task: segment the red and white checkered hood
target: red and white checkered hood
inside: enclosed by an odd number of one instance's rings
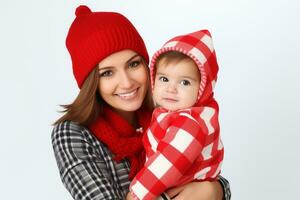
[[[160,49],[155,53],[151,60],[150,69],[151,85],[153,90],[155,75],[155,71],[154,67],[157,59],[162,53],[169,51],[177,51],[182,53],[192,58],[197,65],[198,66],[201,77],[200,87],[198,95],[198,101],[196,104],[197,106],[211,100],[209,99],[213,97],[213,89],[215,85],[217,78],[218,67],[215,50],[214,49],[211,35],[208,30],[202,30],[188,34],[175,37],[170,40]]]

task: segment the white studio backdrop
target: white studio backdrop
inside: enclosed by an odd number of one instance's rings
[[[98,0],[84,1],[38,0],[16,1],[0,0],[0,60],[1,64],[0,79],[1,142],[0,149],[1,162],[0,167],[0,199],[59,199],[68,200],[72,199],[60,180],[51,144],[51,123],[60,116],[57,112],[61,108],[57,105],[70,103],[79,92],[72,74],[70,57],[65,47],[65,38],[69,27],[74,18],[75,8],[80,4],[85,4],[95,11],[114,11],[121,12],[133,22],[143,37],[151,55],[168,39],[176,35],[188,33],[201,29],[207,29],[211,31],[220,67],[219,76],[215,94],[220,106],[221,133],[225,147],[225,157],[222,174],[230,181],[233,200],[271,199],[276,200],[298,199],[300,186],[299,126],[300,118],[300,60],[300,2],[295,0],[259,1],[260,0],[244,1],[222,0],[198,1],[186,0],[144,1],[136,0],[116,1]]]

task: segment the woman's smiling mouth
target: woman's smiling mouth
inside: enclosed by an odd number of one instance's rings
[[[138,89],[140,88],[138,88],[134,90],[129,92],[123,93],[121,93],[115,94],[123,100],[130,100],[136,97],[138,93]]]

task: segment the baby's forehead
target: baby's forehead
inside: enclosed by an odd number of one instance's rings
[[[156,65],[166,64],[170,63],[187,62],[194,62],[193,59],[188,56],[184,54],[180,54],[178,55],[161,55],[156,61]]]
[[[167,68],[177,66],[192,66],[198,68],[197,64],[195,63],[193,59],[189,57],[179,58],[171,58],[173,59],[166,57],[159,59],[155,66],[156,70],[158,70],[160,68]]]
[[[196,63],[190,58],[178,59],[173,59],[163,58],[161,59],[156,63],[155,68],[157,70],[160,68],[166,68],[179,65],[193,65],[197,67]]]
[[[161,63],[157,68],[155,74],[157,75],[162,74],[166,75],[170,75],[178,77],[191,77],[192,79],[196,79],[200,78],[200,73],[198,68],[196,64],[187,60],[183,60],[179,62],[177,62]]]

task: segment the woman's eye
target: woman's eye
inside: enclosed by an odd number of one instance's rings
[[[112,76],[113,72],[109,70],[107,71],[105,71],[100,73],[100,77],[107,77]]]
[[[190,81],[186,80],[182,80],[181,82],[180,80],[180,84],[184,85],[185,86],[191,85]]]
[[[140,60],[137,60],[133,61],[129,63],[129,67],[132,68],[139,66],[141,62]]]
[[[159,76],[159,80],[163,82],[168,82],[168,79],[166,77],[162,76],[160,78]]]

